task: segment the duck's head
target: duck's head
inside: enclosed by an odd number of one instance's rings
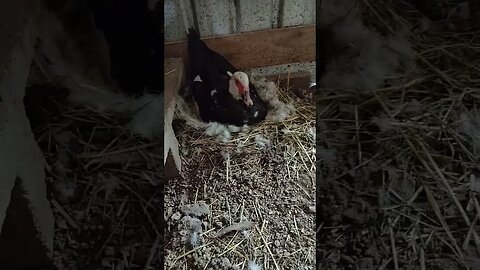
[[[238,71],[234,73],[228,72],[227,72],[230,77],[229,87],[229,91],[232,96],[236,99],[239,100],[243,100],[244,103],[248,106],[252,106],[253,102],[250,96],[249,81],[248,76],[244,72]]]

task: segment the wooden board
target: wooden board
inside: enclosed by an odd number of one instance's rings
[[[176,176],[181,170],[181,161],[179,153],[178,142],[173,131],[172,124],[176,103],[176,99],[184,77],[184,70],[182,60],[178,58],[171,59],[165,59],[164,66],[165,76],[164,74],[165,91],[164,89],[165,101],[164,128],[164,160],[165,168],[164,172],[166,176]],[[172,166],[172,158],[174,166]]]
[[[166,160],[166,162],[164,166],[164,176],[165,180],[168,180],[182,176],[180,174],[180,173],[179,169],[176,166],[174,158],[171,151],[170,151]],[[168,182],[163,182],[159,184],[165,184]]]
[[[292,27],[243,33],[225,36],[208,38],[203,39],[211,49],[216,51],[228,59],[233,65],[242,70],[260,67],[300,62],[304,62],[315,61],[315,25],[310,26]],[[187,59],[187,45],[186,41],[165,44],[164,57],[169,58],[174,57]]]
[[[33,58],[35,54],[35,43],[38,38],[42,38],[38,30],[43,23],[42,18],[46,16],[45,12],[41,5],[41,1],[15,0],[2,1],[0,12],[0,166],[0,269],[52,269],[46,265],[53,254],[54,240],[54,217],[47,194],[47,190],[45,174],[45,161],[41,151],[36,141],[26,114],[23,101]]]
[[[277,83],[278,87],[281,88],[285,88],[287,87],[296,92],[299,90],[308,90],[310,87],[311,79],[311,75],[309,72],[301,71],[300,72],[296,72],[288,74],[284,74],[267,76],[267,79],[276,83]]]

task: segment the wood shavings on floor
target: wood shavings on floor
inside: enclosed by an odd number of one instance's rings
[[[182,179],[172,179],[166,187],[165,200],[166,209],[165,218],[167,222],[166,235],[166,269],[315,269],[314,213],[310,211],[315,204],[315,185],[314,181],[315,167],[315,126],[315,108],[312,100],[300,99],[287,89],[279,89],[270,87],[271,98],[278,108],[282,106],[286,108],[279,119],[270,119],[259,124],[234,132],[225,141],[205,134],[206,125],[191,121],[191,116],[176,124],[177,134],[180,145],[183,164]],[[209,213],[199,218],[182,212],[182,207],[193,204],[204,201],[209,207]],[[185,231],[195,232],[195,226],[187,229],[181,219],[197,219],[202,229],[195,234],[190,232],[190,240],[200,240],[193,245],[188,241],[181,241]]]

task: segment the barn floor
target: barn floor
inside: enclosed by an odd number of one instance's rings
[[[315,109],[312,97],[305,99],[298,98],[290,91],[282,91],[282,100],[294,105],[297,111],[282,122],[264,122],[244,132],[232,133],[232,137],[225,142],[221,142],[216,138],[207,136],[202,130],[193,128],[180,122],[176,126],[183,164],[182,179],[171,180],[165,189],[166,246],[165,269],[315,269],[315,211],[314,207],[315,193]]]
[[[480,49],[479,29],[468,28],[474,21],[457,19],[452,15],[450,22],[435,22],[427,29],[416,28],[419,32],[411,33],[409,40],[416,52],[415,68],[389,82],[390,86],[364,92],[339,92],[322,89],[317,102],[317,142],[318,148],[317,183],[318,264],[321,269],[480,269],[479,219],[480,215],[480,113],[479,69]],[[424,23],[421,15],[411,5],[400,8],[378,1],[363,1],[362,10],[365,24],[383,33],[389,33]]]
[[[65,98],[66,90],[50,84],[44,84],[33,89],[27,89],[26,104],[27,113],[37,141],[43,153],[47,167],[47,185],[55,219],[54,260],[59,269],[160,269],[163,263],[160,251],[162,236],[163,200],[162,189],[155,186],[156,180],[163,177],[163,147],[163,141],[148,141],[133,135],[126,127],[129,116],[102,112],[89,108],[75,108],[66,104]],[[34,64],[32,74],[36,73]]]

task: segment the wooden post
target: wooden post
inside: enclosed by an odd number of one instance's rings
[[[164,66],[164,73],[165,71],[164,80],[165,109],[164,122],[164,158],[165,168],[164,173],[166,179],[172,178],[178,176],[181,169],[181,161],[179,151],[178,141],[175,136],[172,125],[173,118],[175,110],[176,102],[180,87],[182,86],[184,77],[184,68],[182,59],[178,58],[165,59]]]
[[[0,225],[1,229],[0,246],[0,269],[24,269],[28,266],[37,269],[44,266],[53,251],[54,220],[52,211],[48,202],[45,182],[44,163],[41,151],[36,143],[27,118],[23,103],[26,85],[34,52],[34,45],[37,34],[37,15],[41,12],[38,5],[40,1],[16,0],[4,0],[0,12]],[[31,231],[27,231],[29,223]]]

